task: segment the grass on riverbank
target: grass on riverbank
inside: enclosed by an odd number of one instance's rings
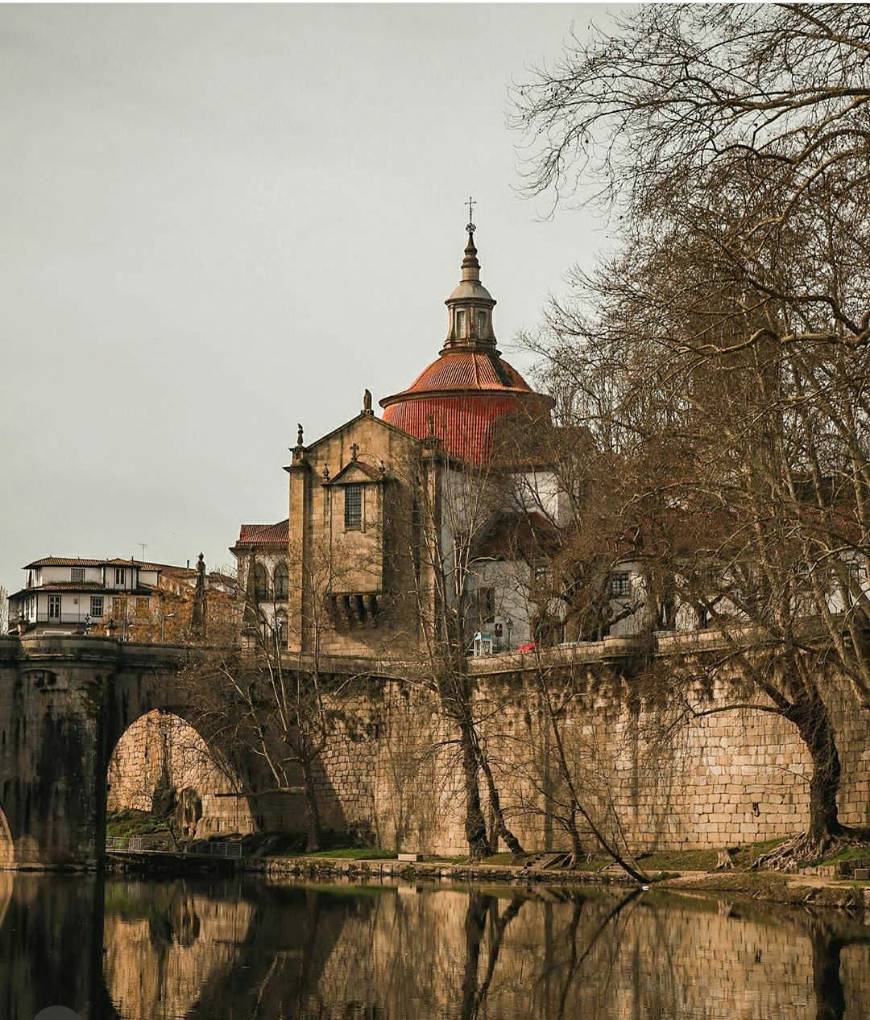
[[[109,838],[130,837],[160,833],[169,833],[168,819],[150,813],[133,809],[126,809],[122,811],[107,814],[106,825],[106,833]]]
[[[353,847],[314,851],[304,856],[331,859],[353,860],[357,861],[366,860],[393,860],[397,858],[397,853],[374,847]]]

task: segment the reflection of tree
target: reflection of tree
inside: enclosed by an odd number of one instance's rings
[[[634,890],[623,897],[609,910],[593,931],[582,951],[578,951],[577,938],[582,909],[585,901],[584,897],[572,897],[573,903],[572,915],[568,927],[569,958],[565,966],[566,973],[559,998],[559,1004],[556,1016],[564,1018],[569,990],[580,972],[585,962],[611,926],[616,926],[616,922],[623,910],[640,895],[640,890]],[[621,940],[615,937],[615,931],[610,932],[608,960],[611,967]]]
[[[468,1020],[477,1017],[485,1003],[494,974],[505,933],[509,924],[519,913],[525,901],[523,897],[515,894],[503,912],[499,914],[497,897],[483,894],[473,889],[469,894],[465,923],[466,953],[462,990],[461,1018]],[[487,917],[491,921],[488,942],[487,964],[482,982],[478,985],[480,950],[484,935]]]
[[[843,949],[853,945],[870,945],[870,930],[856,922],[846,922],[836,919],[802,915],[799,924],[810,940],[812,951],[813,982],[816,1004],[816,1020],[843,1020],[846,1014],[846,999],[841,976],[841,956]]]

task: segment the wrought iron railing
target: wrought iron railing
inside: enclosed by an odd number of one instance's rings
[[[131,836],[127,837],[106,837],[106,852],[180,853],[180,852],[194,856],[209,856],[227,859],[240,859],[244,856],[241,842],[231,841],[203,841],[193,848],[184,847],[175,849],[162,845],[146,845],[150,842],[147,838],[140,836]]]

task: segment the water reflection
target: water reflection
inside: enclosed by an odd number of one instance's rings
[[[89,1018],[133,1020],[288,1020],[292,1018],[331,1020],[573,1020],[650,1020],[654,1018],[747,1018],[770,1020],[857,1020],[870,1014],[870,928],[844,915],[750,907],[695,897],[652,894],[494,888],[272,885],[240,880],[151,881],[27,876],[0,872],[0,1017],[29,1020],[45,1005],[64,1003]]]

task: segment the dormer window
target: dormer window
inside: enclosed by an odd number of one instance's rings
[[[457,338],[462,337],[465,332],[465,317],[466,315],[465,310],[460,309],[456,311],[456,334]]]
[[[124,586],[126,583],[126,568],[121,568],[115,567],[115,586]]]

